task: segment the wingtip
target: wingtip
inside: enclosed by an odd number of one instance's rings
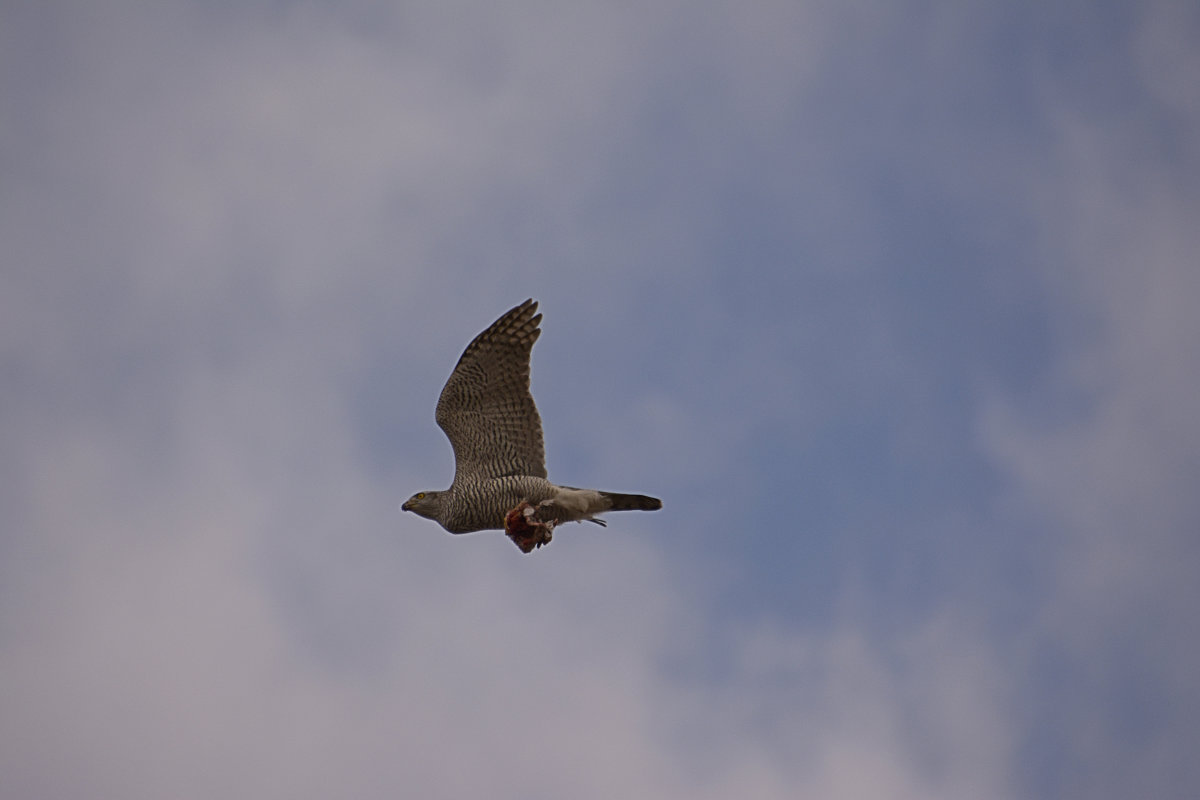
[[[529,298],[511,309],[505,316],[515,314],[519,314],[526,317],[531,316],[536,312],[538,306],[538,302],[532,298]]]

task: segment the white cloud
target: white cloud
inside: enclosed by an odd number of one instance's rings
[[[1200,215],[1200,155],[1192,142],[1173,138],[1169,113],[1140,121],[1087,109],[1067,94],[1055,95],[1058,174],[1043,177],[1046,261],[1055,265],[1045,281],[1062,303],[1066,347],[1039,394],[1041,402],[998,400],[985,420],[986,442],[1014,479],[1020,501],[1048,519],[1062,552],[1054,566],[1059,583],[1042,616],[1045,640],[1062,646],[1079,682],[1073,690],[1077,728],[1066,744],[1073,757],[1096,766],[1088,775],[1072,775],[1069,790],[1092,796],[1150,792],[1160,796],[1186,796],[1198,779],[1190,754],[1200,741],[1195,670],[1200,658],[1195,610],[1200,599],[1193,576],[1198,562],[1194,536],[1200,513],[1194,492],[1200,437],[1192,400],[1200,391],[1200,326],[1192,309],[1200,296],[1200,275],[1194,264],[1200,243],[1191,220]],[[1141,52],[1170,51],[1178,30],[1161,25],[1168,4],[1150,7],[1136,41]],[[1138,75],[1153,87],[1162,84],[1161,64],[1151,57]]]
[[[789,797],[806,788],[828,796],[955,796],[963,787],[996,796],[995,752],[977,738],[978,728],[998,725],[994,678],[961,624],[928,630],[896,654],[918,678],[897,680],[882,654],[850,626],[825,640],[763,629],[734,642],[734,674],[720,684],[680,683],[663,664],[692,654],[707,634],[687,589],[673,581],[652,544],[627,535],[572,527],[535,559],[522,558],[503,538],[452,539],[394,512],[392,487],[363,472],[346,442],[345,418],[312,401],[278,410],[256,362],[243,373],[206,375],[205,390],[183,385],[163,468],[147,469],[139,444],[86,427],[40,438],[30,515],[36,582],[6,603],[4,630],[14,631],[1,650],[5,793],[116,796],[325,796],[334,791],[373,796],[405,791],[428,795],[726,796],[737,787],[764,797]],[[915,750],[943,753],[957,746],[952,763],[921,766]],[[967,727],[967,748],[950,740]],[[302,445],[290,440],[305,430],[312,439]]]
[[[802,439],[844,401],[888,391],[909,357],[891,326],[870,268],[820,268],[849,306],[819,317],[825,298],[804,298],[802,320],[773,313],[788,297],[747,309],[753,290],[703,259],[707,229],[735,206],[730,185],[751,176],[774,199],[811,180],[813,217],[796,220],[814,254],[837,247],[841,265],[878,260],[881,242],[854,226],[819,235],[843,217],[878,221],[812,126],[803,154],[786,125],[806,110],[819,121],[830,98],[813,90],[848,29],[879,36],[889,27],[786,3],[724,8],[722,19],[695,20],[671,3],[634,16],[601,7],[530,14],[448,5],[393,9],[369,4],[212,12],[178,4],[145,13],[47,10],[38,50],[21,49],[32,77],[0,142],[19,169],[0,189],[0,238],[14,266],[0,275],[0,353],[17,390],[3,420],[4,529],[0,542],[0,794],[16,796],[503,796],[1006,797],[1037,782],[1019,774],[1030,651],[992,635],[984,612],[947,597],[913,626],[882,632],[849,611],[820,631],[755,623],[717,613],[726,596],[698,579],[728,567],[696,552],[671,552],[653,527],[701,524],[751,536],[721,504],[754,478],[740,461],[756,424]],[[1005,396],[985,422],[985,446],[1014,479],[1018,505],[1055,514],[1078,549],[1040,626],[1087,657],[1115,618],[1134,629],[1144,608],[1167,612],[1163,631],[1140,632],[1169,691],[1194,698],[1184,525],[1197,432],[1185,402],[1194,392],[1194,194],[1163,170],[1105,166],[1129,161],[1104,130],[1064,116],[1065,189],[1047,239],[1077,266],[1047,280],[1067,306],[1100,321],[1104,339],[1081,343],[1055,391],[1088,395],[1090,415],[1057,428]],[[610,489],[688,489],[718,507],[617,521],[608,531],[573,526],[529,559],[496,534],[454,539],[395,507],[450,457],[431,420],[435,390],[465,341],[505,306],[533,293],[545,302],[548,335],[535,352],[534,384],[550,411],[547,438]],[[396,461],[384,469],[364,451],[374,431],[356,407],[395,399],[405,441],[380,445]],[[1187,97],[1153,54],[1179,28],[1161,24],[1138,41],[1155,95],[1186,110]],[[1159,739],[1138,750],[1133,776],[1178,775],[1181,748]],[[352,387],[379,369],[395,369],[397,382],[362,402]],[[1108,757],[1121,745],[1071,730],[1070,743],[1086,756]],[[665,379],[636,347],[671,351]],[[796,342],[851,338],[852,346],[803,349]],[[1166,730],[1193,742],[1184,709]],[[610,173],[655,175],[632,191]],[[939,31],[940,57],[951,61],[957,38]],[[864,587],[847,607],[888,601]],[[642,374],[615,379],[628,352]],[[1116,598],[1116,609],[1097,615],[1096,598]],[[834,385],[809,389],[810,372]]]

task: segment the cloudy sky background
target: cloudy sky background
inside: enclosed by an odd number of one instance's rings
[[[1184,798],[1200,793],[1200,314],[1200,12],[1192,2],[792,2],[593,4],[435,2],[80,3],[15,1],[0,5],[0,789],[7,798],[168,797]],[[531,295],[546,314],[532,369],[552,479],[663,497],[665,510],[561,529],[552,546],[525,557],[500,534],[452,537],[397,507],[413,491],[449,484],[452,453],[432,419],[437,393],[466,342],[502,312]]]

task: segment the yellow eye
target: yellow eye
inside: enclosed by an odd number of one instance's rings
[[[426,496],[424,492],[420,492],[416,494],[416,499],[422,499]]]

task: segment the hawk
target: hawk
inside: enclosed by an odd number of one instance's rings
[[[603,525],[596,515],[609,511],[661,509],[661,500],[651,497],[561,486],[547,481],[541,420],[530,392],[530,352],[541,331],[537,303],[530,298],[506,313],[468,344],[441,393],[436,410],[436,420],[449,439],[455,456],[455,475],[449,490],[417,492],[400,507],[437,522],[450,533],[456,534],[502,528],[525,553],[550,541],[552,528],[562,522],[587,520]]]

